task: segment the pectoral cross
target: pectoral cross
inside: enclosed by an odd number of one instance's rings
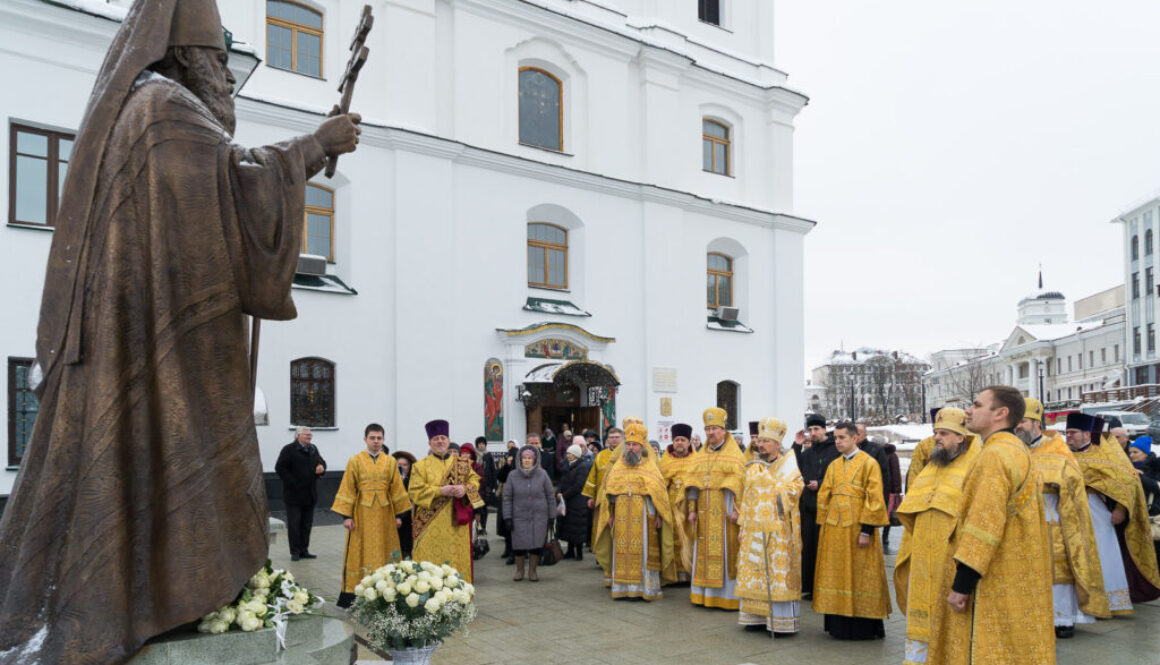
[[[356,29],[350,48],[352,54],[340,83],[338,90],[342,95],[340,103],[335,105],[329,115],[333,116],[348,113],[356,81],[361,70],[368,58],[369,50],[365,45],[366,39],[374,24],[374,18],[371,5],[364,5],[360,21]],[[336,171],[338,156],[332,156],[328,161],[325,172],[326,178],[332,178]]]

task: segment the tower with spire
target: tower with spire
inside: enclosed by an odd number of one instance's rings
[[[1067,323],[1066,302],[1064,295],[1058,291],[1044,290],[1042,266],[1038,272],[1038,290],[1020,300],[1018,307],[1017,325],[1045,325]]]

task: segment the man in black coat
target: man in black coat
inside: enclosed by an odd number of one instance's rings
[[[487,437],[480,436],[475,439],[475,446],[479,456],[479,461],[483,469],[483,476],[480,481],[480,492],[485,504],[481,519],[481,527],[478,535],[487,535],[488,509],[491,506],[499,507],[496,493],[498,488],[497,467],[495,458],[487,452]]]
[[[540,465],[547,473],[554,486],[557,485],[556,460],[553,452],[544,448],[539,436],[533,433],[527,435],[527,445],[533,446],[539,451],[540,457]]]
[[[856,443],[861,450],[874,458],[880,468],[883,484],[884,504],[889,505],[890,488],[894,485],[887,453],[882,445],[867,439],[865,424],[858,424]]]
[[[802,599],[812,597],[819,533],[817,522],[817,493],[829,464],[839,456],[832,436],[827,434],[825,417],[820,414],[810,414],[806,420],[806,430],[797,432],[794,448],[802,478],[805,484],[799,504],[802,533]]]
[[[300,558],[311,559],[318,557],[309,552],[310,533],[312,528],[314,508],[317,501],[317,478],[326,471],[326,463],[315,445],[311,444],[312,432],[308,427],[299,426],[296,431],[296,439],[282,448],[274,469],[283,483],[283,497],[287,514],[287,530],[291,559],[297,562]]]

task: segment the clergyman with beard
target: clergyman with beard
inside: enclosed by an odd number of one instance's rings
[[[940,410],[934,424],[934,446],[927,463],[911,485],[896,513],[904,528],[894,571],[894,580],[898,605],[907,617],[906,655],[909,663],[947,663],[948,646],[942,638],[949,608],[945,600],[950,592],[954,566],[951,556],[952,539],[958,527],[963,507],[960,498],[967,475],[982,447],[968,429],[966,413],[960,409],[948,407]]]
[[[316,132],[267,147],[248,149],[233,142],[235,120],[222,26],[214,0],[138,0],[127,13],[101,68],[77,135],[49,256],[37,338],[39,416],[0,526],[0,661],[65,665],[123,663],[149,638],[191,622],[231,601],[267,558],[267,504],[252,411],[253,399],[247,349],[247,316],[286,321],[297,314],[289,292],[300,248],[306,182],[329,158],[356,148],[359,116],[340,116],[324,121]]]

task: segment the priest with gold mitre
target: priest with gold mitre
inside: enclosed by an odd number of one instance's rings
[[[698,460],[686,477],[685,503],[676,510],[685,513],[693,535],[693,546],[690,552],[691,583],[690,600],[695,605],[730,610],[739,610],[739,601],[735,593],[736,570],[738,550],[737,504],[743,487],[745,458],[740,447],[726,429],[727,415],[722,408],[709,408],[703,414],[706,438]]]
[[[945,631],[949,608],[946,602],[956,568],[953,558],[953,542],[962,514],[962,490],[967,476],[981,450],[981,444],[967,428],[967,417],[963,410],[947,407],[938,412],[933,426],[935,446],[919,474],[914,478],[895,514],[905,527],[894,570],[894,581],[899,608],[907,615],[904,665],[939,664],[951,661]]]
[[[608,573],[607,583],[613,598],[639,598],[650,601],[663,598],[662,585],[676,580],[676,565],[673,545],[674,525],[668,492],[664,479],[654,464],[645,457],[653,453],[648,443],[647,430],[642,424],[630,423],[620,459],[609,468],[596,512],[597,538],[594,544],[594,552],[599,563]]]
[[[755,457],[745,465],[745,479],[739,509],[739,547],[736,592],[740,599],[738,622],[748,630],[769,630],[776,638],[795,635],[799,629],[801,589],[801,528],[798,504],[804,485],[794,454],[784,454],[781,445],[787,430],[786,422],[776,418],[768,418],[758,422]]]

